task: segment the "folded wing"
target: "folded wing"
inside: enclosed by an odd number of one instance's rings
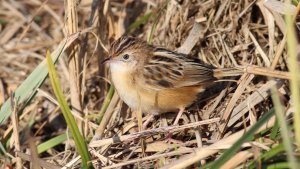
[[[216,80],[216,79],[213,75],[213,67],[203,63],[201,60],[197,59],[188,58],[187,55],[181,54],[164,49],[158,48],[153,52],[153,56],[148,59],[145,63],[141,75],[143,80],[142,81],[143,85],[148,89],[157,90],[177,88],[191,86],[201,85],[201,84]]]

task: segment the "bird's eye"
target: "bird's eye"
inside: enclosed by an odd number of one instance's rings
[[[124,54],[126,55],[122,55],[124,56],[122,57],[124,60],[128,60],[129,59],[129,55],[128,54]]]

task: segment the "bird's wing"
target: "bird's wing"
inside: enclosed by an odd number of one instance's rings
[[[200,61],[201,60],[188,58],[187,55],[181,54],[164,49],[158,48],[153,52],[153,56],[149,57],[149,59],[145,63],[141,75],[143,86],[148,89],[156,90],[177,88],[189,86],[193,86],[202,84],[206,82],[213,81],[216,79],[213,75],[213,67],[205,64]]]

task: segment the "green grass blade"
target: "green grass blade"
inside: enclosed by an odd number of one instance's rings
[[[154,21],[151,27],[150,33],[148,37],[147,38],[147,42],[149,43],[153,42],[152,41],[153,32],[155,32],[156,28],[157,25],[160,17],[162,16],[164,9],[166,9],[168,4],[170,1],[171,0],[168,0],[164,2],[162,6],[162,7],[159,8],[157,13],[154,17]]]
[[[278,120],[276,120],[276,121],[273,127],[272,126],[272,131],[270,135],[270,139],[275,140],[277,138],[280,128],[279,127]]]
[[[37,148],[39,154],[44,152],[49,149],[54,147],[62,143],[68,139],[67,134],[65,133],[60,135],[59,135],[44,142],[38,145]]]
[[[113,85],[111,85],[109,89],[108,93],[104,101],[100,111],[99,114],[98,118],[97,119],[97,123],[100,123],[104,115],[104,114],[106,111],[109,105],[114,94],[115,90]]]
[[[92,168],[92,163],[91,163],[89,154],[86,142],[85,141],[79,130],[74,117],[73,116],[65,98],[62,91],[62,87],[61,86],[58,78],[56,72],[53,62],[51,58],[51,55],[49,51],[47,51],[47,56],[46,54],[47,59],[47,63],[48,67],[50,80],[56,97],[64,117],[69,128],[76,145],[77,150],[80,155],[82,159],[82,167],[85,168]]]
[[[0,143],[0,157],[5,154],[7,153],[1,141]]]
[[[278,163],[272,164],[267,166],[266,169],[289,169],[289,164],[286,162],[280,162],[282,163]]]
[[[292,0],[292,4],[293,4],[297,6],[299,2],[298,0]]]
[[[293,102],[294,103],[293,105],[295,109],[294,116],[294,123],[295,133],[296,143],[298,147],[299,150],[300,146],[300,97],[300,88],[298,76],[299,72],[299,70],[297,58],[297,54],[296,43],[297,45],[296,39],[296,35],[293,22],[291,10],[290,9],[286,9],[286,13],[285,17],[287,26],[286,25],[287,31],[287,37],[288,57],[288,64],[291,77],[290,84],[291,93]],[[286,1],[287,5],[286,4],[287,7],[291,6],[290,1]]]
[[[272,99],[274,103],[275,111],[279,126],[280,126],[280,132],[283,140],[283,144],[285,148],[287,155],[288,162],[291,169],[295,169],[299,168],[297,166],[296,160],[293,154],[293,151],[291,138],[289,132],[288,127],[284,113],[283,107],[281,106],[280,99],[277,93],[276,88],[272,88]]]
[[[129,26],[126,31],[127,32],[129,32],[136,29],[137,28],[141,25],[146,23],[149,19],[152,14],[152,12],[148,12],[150,13],[147,13],[136,20],[136,21],[129,25]]]
[[[270,159],[275,157],[276,156],[277,156],[285,150],[284,145],[282,144],[280,144],[276,146],[268,151],[263,153],[259,158],[261,159],[261,163],[264,164],[268,164],[268,160],[270,160]],[[258,160],[256,159],[254,159],[250,161],[248,167],[246,168],[253,169],[257,168],[257,162]]]
[[[272,110],[262,116],[244,135],[236,142],[231,146],[231,148],[225,151],[224,152],[220,157],[219,159],[212,163],[210,163],[200,168],[211,168],[216,169],[214,168],[219,168],[235,155],[236,153],[241,147],[244,143],[251,140],[255,134],[258,129],[267,122],[274,114],[274,110],[272,108]]]
[[[265,153],[262,155],[262,160],[265,161],[270,159],[275,156],[284,151],[284,145],[282,144],[280,144],[278,145]]]

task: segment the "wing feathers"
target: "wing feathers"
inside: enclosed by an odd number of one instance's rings
[[[153,53],[153,57],[149,57],[149,60],[145,62],[142,74],[145,83],[145,87],[148,88],[158,90],[172,88],[176,88],[190,86],[199,85],[203,83],[216,80],[213,74],[213,67],[208,65],[204,64],[201,60],[188,58],[187,55],[181,54],[161,48],[155,48],[157,49]]]

